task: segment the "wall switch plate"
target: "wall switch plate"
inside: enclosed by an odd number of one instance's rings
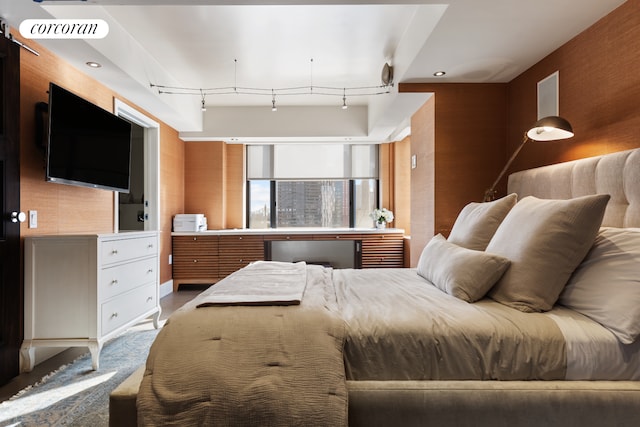
[[[411,169],[415,169],[417,166],[417,157],[415,154],[411,156]]]
[[[28,211],[29,215],[29,228],[37,228],[37,211],[33,210],[30,210]]]
[[[171,265],[172,263],[172,254],[169,254],[168,264]]]

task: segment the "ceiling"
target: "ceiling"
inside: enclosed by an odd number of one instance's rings
[[[383,142],[405,136],[411,116],[431,95],[398,93],[397,82],[508,82],[620,5],[624,0],[450,0],[446,2],[423,0],[392,1],[378,0],[341,2],[336,0],[287,0],[277,1],[135,0],[131,1],[113,0],[61,1],[0,0],[0,17],[16,29],[24,19],[53,18],[102,19],[110,26],[106,38],[90,40],[40,40],[36,41],[180,132],[181,139],[257,143],[278,141]],[[395,85],[383,87],[380,75],[385,62],[393,66]],[[157,85],[195,90],[192,94],[168,94],[183,90],[160,90]],[[264,89],[264,94],[241,94],[244,88]],[[289,95],[283,88],[299,87],[304,94]],[[87,61],[97,61],[103,66],[94,70],[85,65]],[[444,77],[434,77],[435,71],[446,71]],[[208,111],[200,111],[203,100]],[[271,111],[275,100],[279,111]]]

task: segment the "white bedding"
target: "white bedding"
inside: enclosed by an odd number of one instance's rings
[[[347,342],[345,346],[345,367],[349,379],[417,379],[434,368],[424,361],[431,357],[427,344],[407,335],[407,324],[413,324],[413,333],[418,335],[439,327],[438,322],[458,322],[461,327],[470,322],[485,322],[472,333],[485,333],[487,327],[496,329],[488,335],[486,349],[490,349],[491,334],[503,333],[500,328],[505,321],[525,324],[517,326],[521,342],[512,348],[505,343],[499,343],[505,357],[496,356],[496,367],[484,366],[483,369],[499,373],[499,379],[510,379],[509,375],[521,377],[525,369],[518,363],[508,367],[509,362],[530,356],[529,364],[549,363],[544,353],[537,353],[537,348],[551,345],[545,341],[550,336],[533,334],[539,327],[527,321],[542,318],[547,319],[556,325],[565,341],[566,369],[558,379],[577,380],[640,380],[640,342],[630,345],[621,344],[611,332],[598,323],[575,311],[556,305],[551,311],[543,313],[523,313],[495,302],[487,298],[471,304],[446,294],[417,274],[416,269],[386,269],[352,270],[333,271],[337,309],[347,326]],[[389,329],[403,330],[403,343],[390,340]],[[446,310],[438,317],[432,317],[429,311],[441,304],[446,304]],[[452,363],[465,363],[466,357],[450,359]],[[398,301],[399,296],[403,303],[389,304],[389,301]],[[474,360],[469,360],[469,369],[473,369]],[[353,330],[358,330],[359,336],[354,336]],[[362,341],[356,346],[356,340]]]
[[[306,262],[293,263],[257,261],[236,272],[210,289],[200,300],[199,307],[219,305],[300,305],[306,286]]]
[[[556,306],[553,310],[545,314],[555,321],[565,338],[567,345],[567,366],[566,379],[571,380],[640,380],[640,341],[630,344],[622,344],[613,333],[596,322],[581,314],[561,306]]]

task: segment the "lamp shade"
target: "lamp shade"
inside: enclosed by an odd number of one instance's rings
[[[527,133],[527,137],[533,140],[540,141],[550,141],[570,138],[574,136],[571,124],[564,118],[557,116],[548,116],[537,121]]]

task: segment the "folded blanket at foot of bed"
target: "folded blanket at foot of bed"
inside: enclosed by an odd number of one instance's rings
[[[347,396],[343,361],[344,323],[324,307],[321,296],[311,296],[308,304],[285,306],[197,306],[207,298],[206,294],[172,315],[152,346],[137,400],[138,425],[264,425],[347,426]],[[306,274],[306,281],[331,280],[330,270],[314,269],[315,274]]]

